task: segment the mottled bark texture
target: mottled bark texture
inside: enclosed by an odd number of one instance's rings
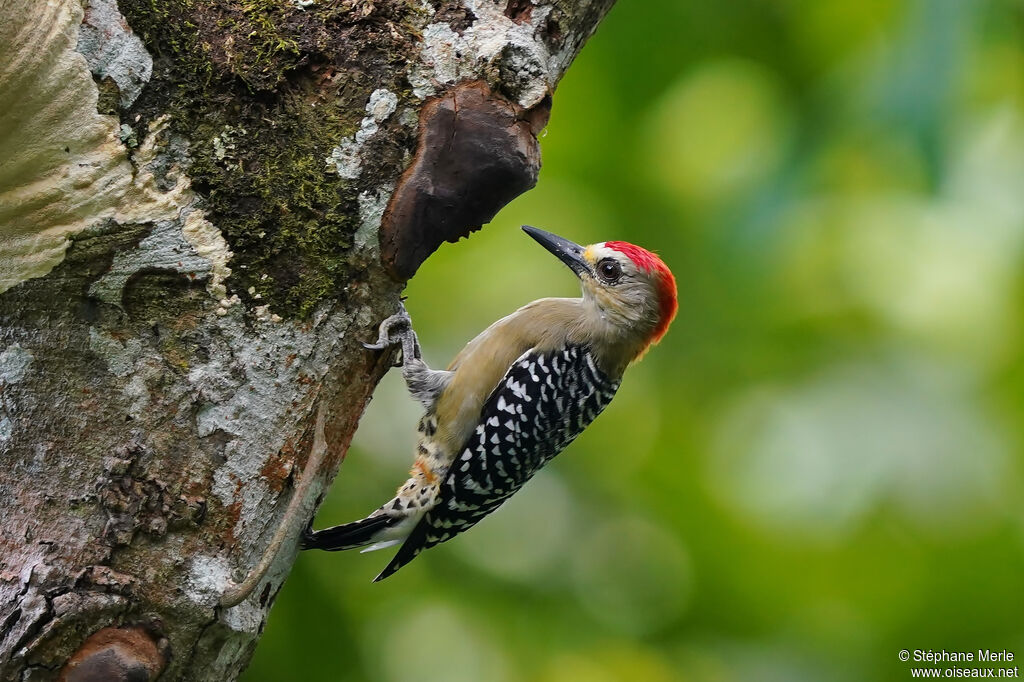
[[[296,537],[336,472],[364,407],[391,359],[362,349],[380,319],[395,311],[402,284],[443,240],[456,240],[490,219],[503,204],[535,183],[540,159],[535,135],[545,122],[553,88],[613,0],[7,0],[0,18],[0,524],[0,680],[220,680],[236,678],[249,659],[295,555]],[[239,606],[225,606],[232,588],[265,559],[267,571]]]

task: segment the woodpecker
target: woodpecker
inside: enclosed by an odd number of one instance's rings
[[[613,399],[625,369],[664,336],[677,311],[676,280],[660,258],[646,249],[618,240],[582,246],[529,225],[522,229],[570,268],[582,282],[581,298],[542,298],[493,323],[463,348],[446,370],[432,370],[424,363],[410,318],[404,309],[381,322],[377,343],[363,345],[377,351],[401,344],[403,377],[412,396],[423,405],[416,456],[408,478],[394,497],[364,519],[314,532],[308,529],[303,538],[302,548],[334,551],[362,547],[370,551],[401,544],[401,548],[374,582],[390,576],[422,552],[469,529],[520,489],[534,474],[578,436]]]

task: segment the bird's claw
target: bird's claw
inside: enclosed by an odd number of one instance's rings
[[[419,357],[419,349],[411,319],[403,304],[400,303],[400,310],[382,321],[379,327],[377,342],[371,343],[362,342],[364,348],[374,351],[383,351],[394,345],[401,345],[403,349],[403,358],[407,352],[411,358]],[[401,366],[401,362],[395,366]]]
[[[372,343],[361,342],[361,345],[368,350],[373,351],[382,351],[387,349],[395,343],[401,343],[401,339],[394,342],[381,342],[370,344]],[[403,361],[400,359],[394,362],[392,366],[399,367],[403,365]]]
[[[401,344],[405,335],[412,328],[411,319],[404,307],[402,305],[399,312],[384,319],[379,326],[378,337],[376,343],[361,343],[364,347],[370,350],[383,350],[393,345]]]

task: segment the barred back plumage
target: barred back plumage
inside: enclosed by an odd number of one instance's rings
[[[331,550],[363,547],[366,552],[402,544],[397,554],[375,580],[385,579],[423,551],[466,531],[519,490],[546,463],[571,443],[613,399],[624,371],[663,336],[677,310],[675,281],[670,271],[654,253],[622,241],[582,245],[526,225],[524,230],[574,272],[582,286],[581,298],[543,298],[531,302],[488,326],[462,349],[444,371],[432,369],[423,361],[411,318],[403,308],[380,323],[377,342],[365,346],[377,351],[400,345],[402,374],[410,393],[424,408],[415,458],[407,479],[398,489],[394,497],[362,520],[319,531],[307,530],[302,539],[303,548]]]
[[[503,503],[551,459],[566,447],[594,420],[613,398],[619,385],[602,372],[589,349],[581,346],[568,346],[547,352],[527,351],[513,363],[486,402],[478,424],[445,475],[436,502],[418,523],[393,559],[375,580],[386,578],[414,558],[423,550],[445,541],[470,528]]]

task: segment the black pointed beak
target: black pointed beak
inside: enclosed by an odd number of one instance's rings
[[[590,268],[583,256],[583,247],[575,243],[553,234],[531,226],[523,225],[522,229],[545,248],[553,254],[566,265],[578,276],[590,272]]]

